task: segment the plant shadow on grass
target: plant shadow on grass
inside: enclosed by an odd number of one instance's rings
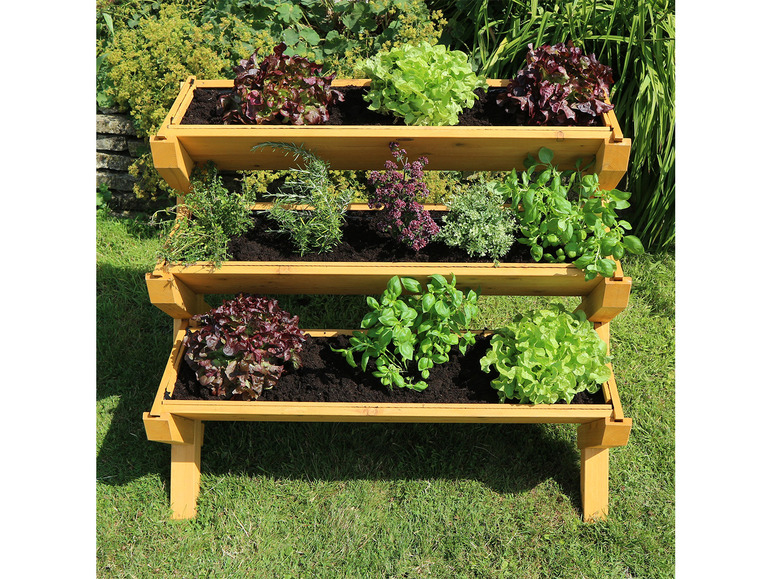
[[[335,481],[427,479],[478,480],[497,493],[518,493],[532,489],[544,480],[552,479],[580,510],[578,450],[561,426],[536,424],[458,424],[227,422],[206,422],[201,472],[220,475],[238,472],[254,477],[267,476],[278,479]],[[123,485],[146,475],[157,475],[169,489],[170,445],[147,440],[141,415],[151,408],[172,344],[172,319],[149,303],[144,282],[144,269],[100,264],[97,274],[97,398],[110,416],[99,417],[98,424],[104,425],[97,460],[97,477],[102,484]],[[276,296],[282,307],[299,314],[303,327],[355,327],[364,310],[362,296]],[[224,296],[206,296],[209,305],[218,305]]]

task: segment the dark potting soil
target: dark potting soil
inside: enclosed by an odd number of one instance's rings
[[[471,257],[461,248],[451,247],[440,241],[433,241],[417,252],[378,230],[376,226],[377,211],[348,211],[342,230],[343,235],[341,243],[327,253],[308,253],[302,256],[295,250],[289,234],[276,231],[277,223],[269,218],[267,212],[253,212],[254,226],[249,232],[230,240],[229,251],[234,261],[310,261],[343,262],[444,262],[492,263],[491,257]],[[528,247],[515,241],[507,254],[498,260],[503,263],[533,263]],[[430,211],[432,218],[441,226],[444,212]]]
[[[367,372],[349,365],[342,354],[334,352],[330,348],[348,348],[347,336],[323,337],[308,336],[301,353],[302,367],[297,370],[291,367],[283,374],[274,388],[264,391],[259,400],[269,401],[394,403],[498,403],[498,394],[489,383],[499,375],[493,367],[490,374],[481,371],[479,361],[488,349],[490,342],[490,337],[478,337],[474,345],[468,348],[465,355],[461,355],[457,348],[453,347],[449,355],[449,361],[431,369],[427,387],[422,393],[406,388],[387,389],[372,373],[375,363],[369,362]],[[207,389],[199,384],[193,370],[183,360],[171,399],[178,400],[207,400],[226,399],[212,396]],[[602,389],[594,394],[580,393],[574,397],[572,404],[604,404]]]
[[[368,103],[362,98],[368,89],[359,87],[335,87],[344,94],[344,101],[331,106],[328,110],[330,117],[325,125],[385,125],[404,126],[404,120],[393,116],[380,114],[368,109]],[[476,89],[477,100],[471,108],[464,109],[459,116],[459,126],[502,126],[522,124],[515,116],[505,112],[495,101],[496,94],[505,90],[500,88]],[[230,89],[198,88],[194,90],[193,98],[180,124],[218,125],[222,123],[222,114],[218,109],[219,95],[230,93]],[[281,122],[273,122],[272,124],[281,124]]]

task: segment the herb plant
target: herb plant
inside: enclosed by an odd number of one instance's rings
[[[306,336],[298,327],[298,316],[292,317],[280,308],[276,301],[262,297],[241,294],[207,313],[192,317],[201,327],[196,331],[189,329],[184,339],[186,363],[195,371],[200,384],[208,388],[212,395],[245,400],[257,399],[263,391],[274,387],[284,371],[287,362],[298,368],[301,364],[300,353]]]
[[[372,82],[369,90],[364,98],[370,105],[371,110],[402,117],[407,125],[458,125],[458,115],[464,107],[472,107],[475,99],[474,89],[488,86],[484,78],[475,75],[464,53],[447,49],[444,45],[438,44],[433,46],[424,41],[415,46],[408,44],[380,52],[363,63],[362,70]]]
[[[449,281],[441,275],[431,275],[425,293],[416,279],[395,276],[390,280],[380,302],[370,295],[366,298],[371,310],[363,318],[361,326],[367,332],[353,332],[348,349],[332,349],[344,355],[351,367],[357,367],[354,355],[360,355],[359,366],[366,372],[368,363],[372,358],[376,368],[373,374],[391,390],[394,385],[420,391],[426,389],[430,368],[448,361],[450,348],[455,344],[463,354],[475,340],[474,335],[466,330],[478,312],[476,292],[470,290],[466,295],[455,287],[455,276]],[[409,374],[415,367],[422,379],[415,381]],[[403,295],[403,288],[410,293]]]
[[[505,92],[496,100],[507,112],[519,114],[527,125],[590,125],[603,113],[610,111],[614,107],[604,101],[613,82],[611,68],[599,63],[594,54],[583,55],[581,49],[570,44],[559,43],[553,46],[546,45],[534,50],[532,44],[528,45],[529,50],[526,56],[526,65],[509,84]]]
[[[369,174],[369,184],[375,186],[375,191],[369,195],[368,207],[380,209],[377,215],[377,227],[381,231],[389,234],[417,252],[424,247],[439,231],[439,227],[418,200],[430,195],[425,179],[423,169],[429,160],[424,157],[409,163],[406,152],[394,141],[390,146],[393,156],[402,166],[401,171],[396,163],[390,160],[385,161],[385,171],[374,171]]]
[[[535,261],[562,262],[569,260],[578,268],[585,272],[585,279],[590,280],[599,275],[611,277],[616,269],[614,259],[620,259],[626,252],[643,253],[643,246],[636,236],[624,234],[632,227],[627,221],[619,219],[616,211],[629,207],[629,193],[616,190],[605,191],[599,188],[597,174],[581,175],[580,170],[559,172],[552,164],[553,152],[543,147],[538,154],[540,164],[530,154],[526,161],[526,170],[519,175],[513,170],[505,183],[510,192],[512,210],[518,211],[520,242],[529,246],[531,255]]]
[[[582,310],[571,313],[561,304],[554,304],[549,308],[533,312],[529,316],[517,315],[513,323],[498,330],[491,339],[491,347],[480,361],[482,371],[489,372],[493,365],[500,375],[490,383],[497,391],[501,402],[511,399],[518,399],[521,403],[550,404],[562,399],[569,404],[577,392],[586,391],[590,393],[597,392],[601,384],[610,379],[610,370],[608,366],[607,345],[593,329]]]
[[[449,211],[443,218],[443,225],[436,238],[450,246],[464,248],[470,256],[489,256],[496,260],[507,253],[515,240],[516,221],[514,213],[502,207],[508,192],[501,184],[490,181],[475,181],[467,189],[453,198],[449,203]]]
[[[219,98],[225,123],[260,124],[276,121],[285,122],[296,125],[320,124],[330,119],[327,107],[343,99],[342,93],[330,87],[335,74],[321,76],[321,65],[313,63],[304,57],[284,55],[286,44],[282,42],[275,47],[273,53],[258,63],[257,51],[233,69],[236,75],[232,92]]]
[[[274,203],[268,211],[270,218],[277,222],[280,230],[290,235],[293,243],[302,256],[309,251],[320,252],[328,252],[341,242],[345,214],[354,192],[348,189],[338,193],[332,185],[329,175],[329,164],[302,147],[290,143],[266,142],[255,146],[253,150],[268,147],[283,150],[289,154],[294,154],[296,160],[301,157],[305,162],[305,168],[290,168],[290,176],[295,180],[286,180],[279,193],[274,195]],[[304,205],[313,207],[313,210],[303,210],[291,209],[289,205]]]
[[[183,203],[154,215],[177,211],[178,216],[160,251],[160,257],[171,262],[211,261],[217,266],[229,257],[228,244],[230,238],[242,234],[252,226],[251,208],[254,203],[254,196],[247,192],[241,193],[231,193],[222,185],[222,180],[213,164],[209,163],[206,167],[196,169],[191,180],[191,191],[185,195]]]

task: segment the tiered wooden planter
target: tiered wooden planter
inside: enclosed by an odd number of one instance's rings
[[[618,263],[613,278],[598,277],[586,283],[582,271],[567,264],[455,263],[227,262],[217,269],[210,263],[179,265],[160,263],[145,277],[151,302],[174,318],[174,342],[152,409],[143,416],[148,439],[171,444],[171,515],[178,520],[195,516],[200,477],[200,457],[205,420],[256,421],[566,423],[579,424],[577,440],[580,451],[580,483],[584,521],[606,517],[608,506],[609,448],[627,444],[632,420],[624,415],[613,376],[603,387],[605,403],[596,405],[299,403],[169,400],[183,355],[182,342],[190,317],[209,310],[205,295],[245,292],[263,294],[381,294],[392,275],[408,276],[425,283],[431,274],[455,275],[458,289],[479,289],[486,295],[581,296],[580,306],[605,342],[609,343],[609,322],[627,306],[631,284]],[[614,118],[607,127],[547,129],[516,127],[459,128],[455,127],[209,127],[178,124],[197,86],[228,86],[228,81],[197,81],[192,77],[184,85],[160,132],[152,141],[154,161],[167,182],[185,193],[194,163],[214,160],[220,169],[286,169],[292,158],[250,151],[253,146],[266,140],[302,143],[333,164],[333,168],[381,169],[390,141],[399,140],[411,156],[427,155],[433,168],[509,170],[529,152],[535,155],[543,145],[554,149],[558,162],[573,166],[576,158],[594,154],[606,187],[615,187],[626,168],[630,139],[623,139]],[[335,334],[346,330],[309,330],[313,334]]]
[[[540,147],[549,147],[555,154],[553,163],[562,169],[573,169],[578,159],[588,162],[595,156],[594,172],[598,174],[601,188],[613,189],[627,171],[631,143],[629,138],[624,138],[614,111],[603,115],[604,127],[538,127],[504,126],[470,127],[448,126],[378,126],[356,125],[343,126],[235,125],[181,125],[196,88],[226,88],[234,86],[232,80],[199,80],[191,76],[183,83],[179,94],[158,132],[150,141],[154,164],[161,176],[173,187],[182,192],[188,192],[191,173],[195,164],[212,161],[222,170],[287,169],[294,160],[280,151],[264,150],[253,153],[252,148],[261,142],[272,141],[302,144],[328,162],[332,169],[381,169],[389,156],[389,142],[398,141],[411,160],[425,155],[429,161],[427,170],[476,170],[507,171],[521,168],[528,153],[536,156]],[[333,86],[368,86],[369,80],[336,79]],[[509,81],[490,79],[489,86],[504,87]]]

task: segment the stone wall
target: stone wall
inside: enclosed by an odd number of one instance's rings
[[[128,172],[129,166],[148,148],[145,140],[137,137],[130,116],[111,109],[103,109],[97,112],[96,127],[96,187],[105,182],[113,195],[109,205],[116,210],[139,210],[139,204],[133,192],[133,187],[135,180]]]

